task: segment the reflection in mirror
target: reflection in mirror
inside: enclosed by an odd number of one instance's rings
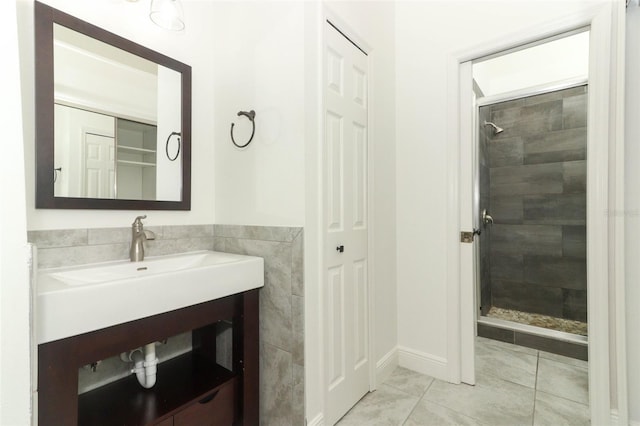
[[[191,197],[191,68],[185,64],[36,1],[34,5],[35,16],[36,138],[36,208],[171,210],[189,210]]]
[[[181,107],[181,75],[177,72],[60,25],[54,23],[54,75],[55,129],[54,168],[59,169],[54,186],[54,196],[142,200],[181,201],[181,170],[179,157],[155,154],[165,153],[168,136],[173,132],[180,133]]]

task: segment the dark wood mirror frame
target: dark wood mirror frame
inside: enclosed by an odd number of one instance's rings
[[[36,133],[35,137],[36,149],[36,208],[65,209],[108,209],[131,210],[190,210],[191,198],[191,67],[178,61],[41,3],[35,2],[35,116]],[[182,192],[180,201],[161,201],[55,197],[53,177],[54,163],[54,80],[53,33],[54,22],[58,24],[136,55],[181,73],[182,107]]]

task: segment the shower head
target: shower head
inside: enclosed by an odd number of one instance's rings
[[[498,134],[504,131],[504,129],[498,126],[492,122],[485,121],[484,124],[485,125],[489,125],[494,128],[494,134]]]

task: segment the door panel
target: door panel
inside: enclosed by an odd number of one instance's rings
[[[324,149],[324,212],[326,227],[324,231],[325,318],[326,402],[325,419],[328,424],[336,423],[369,389],[367,241],[368,237],[367,208],[368,203],[367,88],[367,57],[347,39],[327,23],[324,65],[325,134]]]

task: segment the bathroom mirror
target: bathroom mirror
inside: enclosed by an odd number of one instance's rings
[[[187,65],[36,1],[35,6],[36,155],[36,208],[175,210],[190,210],[191,116],[191,68]]]

